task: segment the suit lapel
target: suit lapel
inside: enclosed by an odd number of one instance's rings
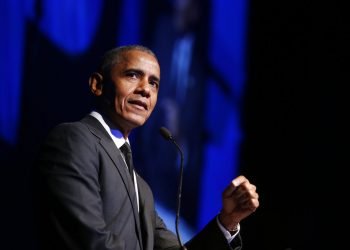
[[[139,242],[142,242],[140,219],[138,210],[137,205],[137,199],[135,189],[126,165],[121,152],[116,146],[114,142],[110,136],[104,128],[97,119],[89,115],[82,119],[82,122],[88,125],[90,132],[96,136],[96,137],[100,138],[100,143],[102,147],[106,152],[113,162],[120,175],[127,190],[128,195],[133,208],[133,211],[136,223],[137,230],[138,234]],[[142,243],[141,248],[142,250]]]

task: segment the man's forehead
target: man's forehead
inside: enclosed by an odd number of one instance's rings
[[[123,63],[128,65],[133,64],[142,66],[147,67],[145,66],[150,66],[154,67],[159,68],[159,64],[156,58],[152,55],[146,52],[135,50],[127,52],[122,56],[122,60],[120,62],[122,65]]]
[[[120,56],[118,60],[114,63],[112,70],[122,71],[122,72],[130,70],[136,70],[153,76],[159,79],[160,77],[160,67],[157,58],[153,55],[149,53],[139,50],[130,50],[122,53],[124,54]]]

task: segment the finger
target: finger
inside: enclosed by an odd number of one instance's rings
[[[255,185],[250,183],[248,181],[243,183],[239,186],[243,189],[245,189],[251,192],[255,192],[256,191],[256,187]]]
[[[238,176],[238,177],[231,181],[231,182],[226,188],[223,193],[223,197],[228,197],[232,195],[232,194],[242,183],[247,182],[248,185],[249,183],[249,181],[243,176]]]
[[[242,196],[251,197],[255,197],[256,191],[256,186],[247,182],[244,182],[239,186],[232,192],[232,196],[233,196],[238,199]]]
[[[234,186],[238,187],[239,186],[243,183],[247,182],[249,183],[248,179],[246,177],[242,175],[241,175],[237,177],[232,181],[232,182]]]
[[[259,195],[256,193],[245,193],[243,194],[239,197],[233,197],[236,201],[239,204],[243,204],[249,202],[251,200],[257,200],[259,199]]]
[[[258,193],[256,193],[254,189],[246,189],[241,187],[243,186],[239,186],[232,194],[231,197],[236,200],[243,200],[250,199],[255,198],[253,199],[258,199],[259,196]]]
[[[247,209],[254,212],[259,206],[259,200],[257,199],[246,199],[245,201],[241,201],[239,204],[239,205],[241,208],[242,209]]]
[[[250,199],[246,204],[246,208],[254,212],[259,206],[259,200],[257,199]]]

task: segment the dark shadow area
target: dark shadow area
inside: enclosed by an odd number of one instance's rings
[[[348,32],[344,20],[345,16],[341,7],[335,4],[296,2],[291,3],[254,1],[251,6],[249,34],[249,69],[243,121],[246,137],[242,147],[241,172],[251,177],[258,187],[261,198],[261,207],[256,214],[243,223],[242,237],[248,239],[245,243],[245,249],[264,249],[268,250],[297,249],[339,249],[340,239],[334,229],[339,221],[338,206],[331,202],[337,199],[339,193],[331,190],[340,190],[338,180],[341,167],[338,158],[338,145],[336,139],[339,132],[339,125],[336,118],[338,97],[337,88],[341,85],[345,78],[341,59],[346,51],[345,36]]]

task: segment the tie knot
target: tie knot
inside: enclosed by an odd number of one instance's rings
[[[121,147],[122,148],[120,148],[123,154],[126,155],[131,154],[131,148],[129,144],[130,143],[125,142]]]

